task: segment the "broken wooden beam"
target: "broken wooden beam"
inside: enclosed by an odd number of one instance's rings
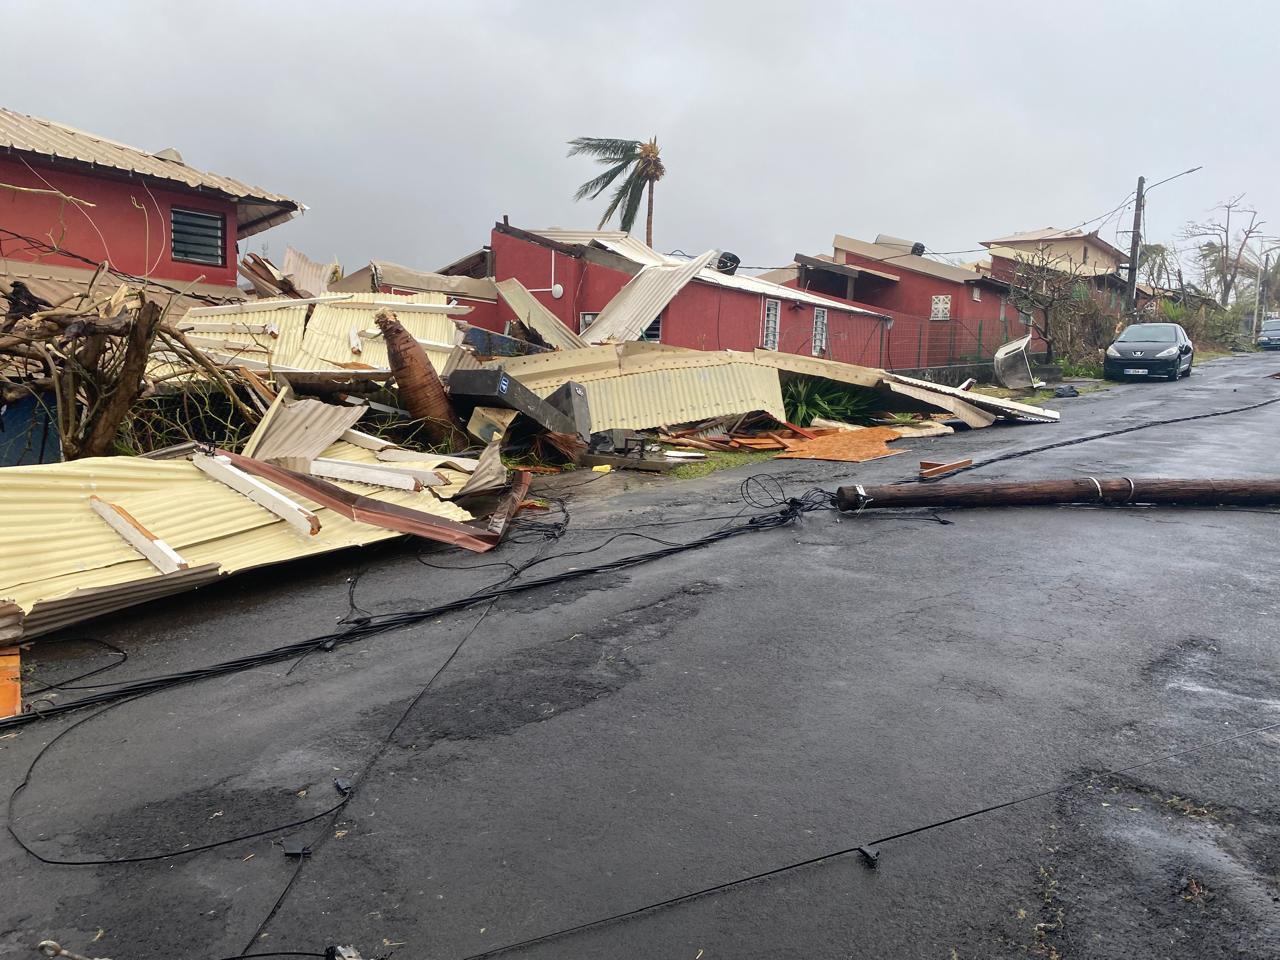
[[[169,545],[146,528],[122,507],[93,495],[89,497],[91,508],[123,539],[162,573],[166,574],[189,568],[187,562]]]
[[[1121,477],[1015,482],[949,482],[871,486],[853,485],[838,487],[837,502],[840,510],[857,510],[881,508],[1028,506],[1060,504],[1158,504],[1235,506],[1280,504],[1280,479],[1255,480],[1243,479],[1133,479]]]
[[[20,648],[16,645],[0,648],[0,720],[18,715],[22,710]]]
[[[229,487],[285,521],[299,531],[310,537],[318,534],[322,525],[314,513],[252,476],[234,466],[228,458],[197,453],[192,456],[192,463],[209,477]]]
[[[919,475],[921,479],[929,479],[961,470],[972,465],[972,459],[964,459],[950,462],[944,462],[925,460],[919,461]]]

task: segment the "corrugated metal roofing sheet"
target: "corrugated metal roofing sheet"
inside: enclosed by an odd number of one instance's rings
[[[324,403],[318,400],[307,398],[293,400],[280,395],[253,433],[244,451],[244,455],[265,460],[277,460],[289,458],[301,458],[307,461],[313,460],[332,444],[334,440],[358,421],[365,411],[365,407]]]
[[[206,351],[219,362],[242,363],[254,368],[268,366],[283,371],[342,371],[345,365],[390,372],[385,343],[373,320],[380,304],[445,304],[447,298],[438,292],[403,295],[367,292],[344,294],[345,300],[311,305],[290,305],[297,302],[286,299],[254,301],[245,312],[208,314],[199,310],[190,311],[183,321],[188,324],[238,322],[274,325],[279,336],[263,333],[214,332],[209,338],[243,345],[243,349],[205,346]],[[447,315],[404,310],[396,315],[404,327],[421,342],[435,368],[442,371],[453,345],[459,338],[458,329]],[[269,302],[281,304],[279,308],[266,311],[254,306]],[[352,351],[352,330],[360,343],[360,353]],[[377,334],[360,338],[362,330]],[[201,338],[198,328],[189,335]]]
[[[553,346],[562,350],[577,349],[587,346],[587,341],[571,330],[540,302],[514,277],[496,283],[496,291],[522,322],[528,325]]]
[[[777,370],[755,362],[752,354],[730,351],[710,352],[639,342],[631,342],[508,359],[488,365],[502,367],[536,394],[546,397],[569,379],[581,383],[587,394],[593,430],[649,428],[738,413],[762,410],[782,420],[785,416]]]
[[[87,292],[95,271],[91,269],[51,265],[4,258],[0,258],[0,286],[7,290],[14,280],[21,281],[36,295],[52,303]],[[94,289],[99,295],[109,295],[121,282],[126,282],[133,288],[141,288],[162,304],[168,304],[172,300],[168,316],[172,319],[178,319],[190,309],[208,304],[208,298],[218,302],[236,302],[244,299],[243,292],[236,287],[202,283],[181,285],[186,295],[175,295],[173,289],[151,282],[122,281],[110,273],[100,276]]]
[[[290,198],[219,175],[198,170],[177,159],[170,159],[62,124],[0,108],[0,149],[77,162],[153,178],[200,191],[210,191],[243,203],[239,219],[242,227],[239,236],[244,237],[291,218],[301,206]],[[280,217],[272,220],[268,208],[273,208]]]
[[[22,634],[29,636],[81,617],[125,607],[146,599],[184,590],[218,575],[399,536],[394,531],[352,521],[293,494],[285,494],[315,510],[321,521],[321,532],[309,538],[263,508],[201,472],[190,462],[111,457],[37,466],[4,468],[0,481],[0,605],[11,600],[28,615]],[[194,569],[164,576],[125,543],[88,506],[93,495],[126,508],[142,525],[175,548]],[[468,521],[472,515],[426,490],[417,492],[343,483],[344,488],[452,520]]]
[[[589,329],[588,338],[596,342],[636,340],[661,313],[678,293],[701,272],[718,252],[711,250],[691,260],[679,264],[645,265],[605,306]]]
[[[556,229],[535,230],[536,235],[567,244],[599,245],[644,266],[680,266],[689,262],[687,258],[664,255],[654,250],[630,234],[619,231],[583,231]],[[762,279],[741,274],[728,275],[708,267],[697,273],[695,280],[718,286],[741,290],[759,295],[875,317],[884,316],[873,311],[858,308],[846,303]]]
[[[348,292],[368,292],[384,285],[408,291],[431,292],[482,300],[496,300],[497,294],[492,279],[447,275],[420,270],[384,261],[373,261],[330,285],[330,290]]]
[[[321,263],[313,260],[291,246],[287,245],[281,271],[292,279],[297,288],[313,296],[320,295],[329,292],[331,283],[342,276],[340,264],[335,261],[328,263]]]

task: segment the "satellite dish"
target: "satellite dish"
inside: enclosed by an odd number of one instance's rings
[[[562,298],[564,294],[564,289],[562,285],[558,283],[552,285],[551,291],[552,297],[557,300]]]

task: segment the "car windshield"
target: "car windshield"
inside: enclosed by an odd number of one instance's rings
[[[1261,329],[1263,333],[1273,334],[1280,333],[1280,320],[1268,321],[1264,322]]]
[[[1135,324],[1125,329],[1117,339],[1117,342],[1133,342],[1172,343],[1177,341],[1175,324],[1154,323],[1152,324]]]

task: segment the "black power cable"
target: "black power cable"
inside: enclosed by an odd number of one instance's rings
[[[633,918],[823,862],[866,851],[884,844],[981,816],[1034,800],[1066,792],[1093,782],[1117,776],[1140,768],[1202,751],[1280,728],[1280,721],[1126,766],[1109,770],[1074,781],[904,830],[887,836],[825,853],[629,910],[467,956],[462,960],[483,960]]]
[[[35,714],[23,714],[0,721],[0,729],[16,727],[92,705],[105,705],[103,709],[73,722],[39,750],[8,799],[6,829],[23,850],[42,862],[54,865],[94,866],[146,862],[181,857],[287,830],[335,815],[348,803],[352,792],[347,791],[338,803],[312,816],[206,844],[130,857],[68,859],[43,856],[28,844],[15,829],[16,802],[29,785],[36,769],[51,748],[78,727],[117,707],[154,693],[210,678],[232,674],[363,639],[475,605],[538,588],[637,565],[722,541],[748,532],[778,528],[790,524],[806,511],[834,508],[834,494],[819,490],[781,501],[778,510],[682,543],[649,540],[667,544],[660,549],[628,556],[591,567],[579,568],[521,583],[512,583],[510,578],[482,591],[422,610],[356,618],[346,630],[290,644],[202,668],[112,685],[94,694],[55,705]],[[775,495],[759,497],[750,494],[751,477],[743,484],[744,498],[755,504],[770,504],[781,499]],[[619,538],[613,537],[599,546],[559,556],[581,555],[600,548]],[[518,570],[513,577],[534,564],[551,558],[541,556]],[[460,645],[446,661],[445,666],[455,657]]]
[[[1255,410],[1280,402],[1279,396],[1256,403],[1226,410],[1169,419],[1157,420],[1122,428],[1054,442],[1035,447],[1019,450],[977,461],[967,466],[948,473],[945,477],[924,479],[916,477],[896,482],[900,484],[931,483],[949,480],[957,474],[1047,451],[1071,446],[1095,440],[1118,436],[1155,427],[1207,419]]]

